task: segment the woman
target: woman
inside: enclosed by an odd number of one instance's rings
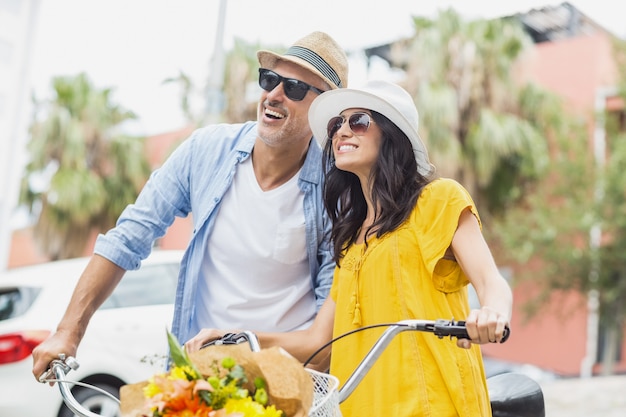
[[[465,318],[471,340],[439,339],[430,334],[404,331],[394,339],[357,388],[341,406],[343,416],[441,416],[483,417],[491,414],[479,344],[499,342],[511,318],[512,291],[499,272],[481,232],[479,216],[470,195],[459,183],[450,179],[435,178],[426,150],[418,134],[418,114],[410,95],[396,84],[375,80],[359,89],[342,89],[326,92],[315,99],[309,111],[309,122],[324,151],[326,167],[325,204],[333,223],[331,236],[337,265],[330,295],[309,330],[281,334],[258,333],[262,347],[280,345],[303,362],[319,346],[332,338],[362,327],[408,319]],[[371,329],[354,333],[333,343],[329,372],[345,382],[384,329]],[[190,350],[224,332],[205,330],[186,344]],[[482,308],[470,311],[467,292],[468,282],[475,287]],[[327,365],[327,356],[317,361],[318,368]]]

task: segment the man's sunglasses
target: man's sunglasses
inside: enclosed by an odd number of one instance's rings
[[[324,91],[310,85],[302,81],[296,79],[283,77],[275,72],[268,69],[260,68],[259,71],[259,86],[266,91],[270,92],[282,82],[285,94],[291,101],[299,101],[303,100],[309,90],[311,90],[318,94],[322,94]]]
[[[369,114],[361,112],[357,112],[349,116],[348,123],[350,130],[356,135],[362,135],[366,133],[371,123],[375,122]],[[329,139],[332,139],[340,128],[341,128],[347,119],[343,116],[335,116],[328,121],[327,128],[327,134]]]

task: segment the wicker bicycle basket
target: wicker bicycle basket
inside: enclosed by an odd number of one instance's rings
[[[341,417],[341,413],[339,407],[339,396],[338,391],[339,381],[335,376],[306,368],[306,370],[311,376],[313,381],[314,389],[313,403],[309,412],[309,417]]]

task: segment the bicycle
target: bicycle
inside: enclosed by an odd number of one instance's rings
[[[339,381],[332,375],[307,369],[314,382],[314,393],[313,404],[309,413],[309,417],[340,417],[339,405],[351,394],[387,346],[396,335],[405,331],[416,331],[429,332],[440,338],[448,337],[469,338],[464,321],[440,320],[405,320],[394,323],[381,325],[387,328],[382,334],[345,383],[339,389]],[[545,409],[543,393],[538,383],[525,375],[516,373],[504,373],[487,379],[493,417],[545,417]],[[66,379],[66,374],[73,369],[77,369],[78,364],[74,358],[61,357],[52,361],[47,372],[39,378],[40,383],[58,382],[60,392],[67,406],[79,417],[103,417],[84,408],[74,397],[68,384],[74,383]],[[253,332],[246,331],[238,334],[228,334],[205,345],[249,343],[252,351],[261,349]],[[506,341],[511,332],[507,329],[501,343]]]

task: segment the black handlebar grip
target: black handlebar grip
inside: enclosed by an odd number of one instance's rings
[[[500,342],[501,343],[503,343],[508,340],[508,339],[510,335],[511,331],[509,326],[505,326],[505,327],[502,338]]]
[[[446,336],[455,337],[459,339],[469,339],[469,336],[467,332],[466,325],[466,321],[442,320],[436,320],[433,330],[434,334],[440,337],[440,338]],[[510,335],[510,327],[506,325],[500,343],[507,341]]]

